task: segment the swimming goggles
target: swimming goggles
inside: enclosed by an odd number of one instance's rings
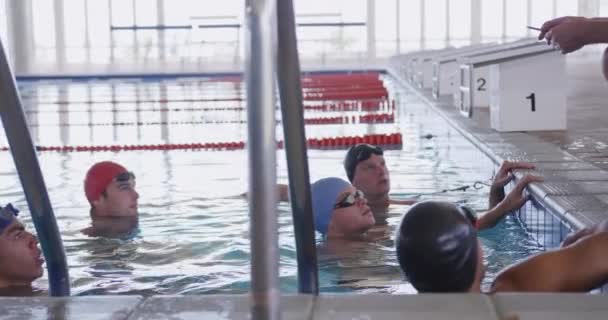
[[[349,207],[354,205],[358,199],[362,199],[365,197],[363,192],[359,190],[357,190],[352,193],[348,194],[346,197],[336,204],[335,203],[334,209],[345,208]]]
[[[131,179],[135,179],[135,175],[132,172],[126,171],[116,175],[114,179],[118,182],[127,182]]]
[[[381,155],[379,156],[383,155],[383,151],[380,147],[369,144],[360,144],[355,147],[354,153],[354,157],[357,163],[364,161],[370,158],[372,154]]]

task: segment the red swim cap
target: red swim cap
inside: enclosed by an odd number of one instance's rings
[[[93,201],[98,200],[101,195],[107,187],[118,174],[125,172],[127,172],[127,169],[116,163],[109,161],[105,161],[94,164],[88,171],[84,183],[85,194],[89,202],[91,205]]]

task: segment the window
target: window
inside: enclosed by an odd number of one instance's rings
[[[506,3],[506,26],[505,35],[507,36],[507,40],[511,40],[524,37],[527,33],[527,0],[507,0]],[[540,0],[534,0],[535,2]]]
[[[449,33],[450,45],[459,46],[470,44],[471,28],[471,0],[449,0]]]
[[[507,0],[481,0],[482,24],[482,38],[484,42],[497,40],[501,38],[503,33],[503,1]]]
[[[441,48],[445,46],[445,41],[447,37],[446,30],[446,19],[447,9],[445,0],[424,0],[425,10],[425,33],[423,36],[425,39],[426,48]]]
[[[411,0],[405,1],[401,0],[400,9],[400,33],[402,45],[402,51],[418,50],[420,48],[421,30],[421,18],[420,13],[422,0]]]
[[[31,2],[32,6],[33,42],[35,55],[34,58],[37,63],[52,63],[56,61],[55,40],[55,22],[53,0],[40,0]]]

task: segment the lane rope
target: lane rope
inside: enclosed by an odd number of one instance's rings
[[[143,150],[148,151],[161,150],[159,151],[176,150],[205,150],[222,151],[241,150],[246,147],[245,141],[233,141],[231,142],[218,142],[174,144],[118,145],[110,145],[92,146],[88,145],[72,146],[35,146],[36,150],[40,152],[107,152],[138,151]],[[394,133],[390,134],[375,134],[360,136],[348,136],[325,138],[315,138],[307,139],[307,145],[309,149],[331,150],[338,149],[344,149],[359,143],[367,143],[381,146],[387,149],[400,149],[402,146],[402,137],[401,133]],[[277,141],[277,148],[283,149],[284,145],[284,141]],[[0,151],[9,151],[9,147],[0,147]]]

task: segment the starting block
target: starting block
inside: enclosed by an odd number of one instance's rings
[[[473,108],[476,104],[478,85],[475,71],[481,68],[489,68],[488,88],[490,109],[491,127],[498,131],[566,130],[566,99],[565,58],[561,53],[544,43],[535,41],[534,43],[504,49],[500,51],[468,57],[460,60],[460,72],[459,105],[460,111],[464,116],[472,117]]]

